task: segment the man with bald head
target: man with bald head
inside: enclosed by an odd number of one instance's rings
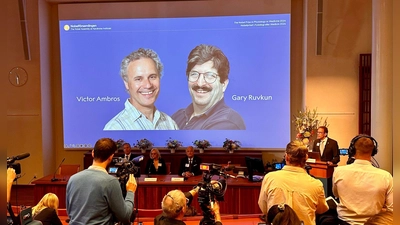
[[[338,218],[352,225],[364,224],[369,218],[384,210],[393,211],[393,177],[389,172],[375,167],[371,164],[371,156],[375,154],[377,150],[372,137],[365,135],[359,135],[352,139],[355,150],[355,161],[351,164],[335,168],[333,175],[333,192],[335,196],[339,198],[340,202],[337,207]]]
[[[179,169],[178,174],[186,178],[194,176],[202,175],[202,171],[200,169],[200,165],[202,162],[201,158],[195,155],[193,146],[188,146],[186,150],[186,157],[182,158],[181,160]]]

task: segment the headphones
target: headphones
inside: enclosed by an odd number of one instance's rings
[[[377,154],[378,150],[378,144],[376,140],[372,137],[368,135],[364,134],[359,134],[351,140],[350,145],[348,149],[349,158],[354,156],[356,152],[355,145],[356,142],[361,138],[368,138],[374,143],[374,147],[372,151],[371,156],[375,156]]]

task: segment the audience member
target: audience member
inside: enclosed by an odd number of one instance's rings
[[[393,225],[393,211],[384,210],[386,211],[381,211],[381,212],[368,219],[366,223],[363,225]]]
[[[274,205],[268,210],[267,217],[267,221],[269,224],[278,225],[301,225],[302,223],[294,210],[289,206],[286,204],[282,203],[280,204]]]
[[[41,221],[43,225],[62,225],[62,223],[58,216],[58,212],[59,200],[57,196],[53,193],[46,193],[42,198],[36,206],[32,207],[32,215],[35,220]]]
[[[145,174],[149,175],[150,174],[157,174],[162,175],[167,174],[167,171],[166,164],[159,151],[157,148],[153,148],[150,152],[150,158],[147,162],[145,169]]]
[[[125,224],[130,222],[133,211],[134,203],[134,196],[137,186],[134,176],[130,173],[126,186],[127,193],[124,200],[120,184],[117,178],[108,174],[106,169],[112,160],[117,147],[116,143],[111,138],[101,138],[96,143],[92,152],[93,160],[93,164],[87,169],[77,173],[71,176],[67,184],[66,195],[66,202],[67,212],[70,219],[69,225],[107,224],[112,225],[117,221]]]
[[[303,221],[305,225],[315,225],[316,213],[319,214],[323,213],[328,210],[328,206],[325,200],[325,195],[323,185],[321,181],[314,178],[309,175],[304,168],[307,159],[308,148],[300,141],[295,140],[289,143],[286,148],[285,157],[286,165],[279,171],[270,172],[266,174],[263,180],[258,202],[260,208],[263,214],[267,214],[269,209],[274,205],[284,203],[290,206],[296,213],[299,218]]]
[[[193,146],[188,146],[186,149],[186,157],[185,157],[181,159],[178,174],[182,176],[187,178],[190,177],[200,175],[203,173],[200,169],[200,165],[202,162],[201,158],[195,155]]]
[[[352,225],[364,224],[368,219],[383,210],[393,211],[393,176],[388,172],[371,165],[371,156],[374,150],[377,151],[371,136],[359,135],[354,138],[355,158],[354,163],[336,168],[333,174],[333,194],[338,197],[340,202],[337,207],[338,218]]]
[[[164,197],[161,203],[161,208],[162,206],[163,213],[155,217],[154,221],[154,225],[184,225],[186,224],[182,221],[189,204],[194,196],[197,195],[198,187],[188,192],[184,193],[180,190],[173,190],[169,192]],[[222,225],[220,213],[219,208],[219,204],[216,200],[211,209],[215,219],[215,225]]]
[[[14,169],[10,167],[10,168],[7,169],[7,203],[9,203],[10,202],[11,194],[12,185],[14,181],[14,180],[16,177],[16,173]]]

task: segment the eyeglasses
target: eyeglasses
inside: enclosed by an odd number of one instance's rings
[[[215,82],[218,76],[218,74],[213,72],[210,72],[200,73],[196,71],[191,71],[188,76],[188,80],[191,82],[197,82],[200,76],[201,75],[203,74],[205,82],[209,84],[211,84]]]
[[[180,205],[176,202],[175,201],[175,200],[171,195],[167,194],[166,197],[168,197],[172,199],[175,204],[179,206]],[[185,198],[186,200],[186,205],[188,205],[190,201],[189,198]]]

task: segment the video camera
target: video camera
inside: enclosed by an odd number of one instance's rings
[[[198,196],[198,201],[200,205],[204,218],[200,221],[200,225],[204,225],[215,224],[215,220],[214,215],[211,213],[209,205],[211,207],[215,200],[219,201],[224,201],[224,197],[227,187],[226,179],[229,175],[225,174],[225,169],[221,165],[205,163],[200,164],[200,168],[203,172],[203,181],[196,186],[199,187]],[[213,176],[219,176],[218,180],[212,180]]]
[[[128,161],[120,157],[114,157],[108,168],[108,174],[115,176],[119,181],[124,199],[127,193],[126,186],[130,174],[133,174],[135,178],[139,177],[141,176],[140,171],[139,163],[143,160],[144,156],[139,156],[129,161]],[[131,215],[130,221],[133,222],[136,218],[136,211],[134,210]],[[123,223],[116,221],[115,221],[117,225],[122,225]]]
[[[15,163],[15,161],[24,159],[30,156],[30,153],[23,153],[23,154],[11,157],[7,157],[7,169],[9,168],[13,168],[15,171],[17,175],[21,174],[21,167],[20,163]]]
[[[126,183],[129,178],[129,175],[132,174],[136,177],[140,177],[140,167],[136,164],[140,164],[138,163],[143,160],[143,156],[139,156],[130,161],[125,161],[123,158],[119,157],[114,157],[108,169],[108,173],[111,175],[116,176],[121,183]]]

